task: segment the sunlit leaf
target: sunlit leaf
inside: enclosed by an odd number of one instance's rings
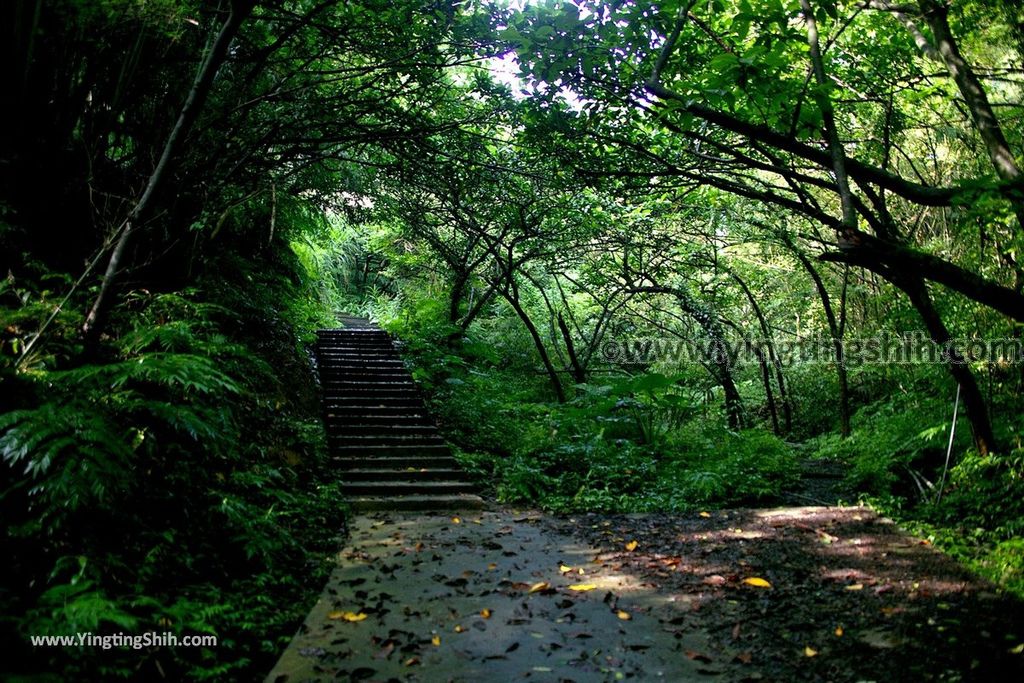
[[[441,637],[438,635],[434,635],[431,640],[432,643],[435,647],[440,646],[441,642]]]
[[[845,590],[854,591],[858,591],[863,589],[864,588],[863,584],[858,583],[856,584],[852,584],[845,587]]]
[[[538,582],[532,585],[531,585],[528,592],[530,593],[534,593],[548,589],[550,587],[548,582]]]
[[[625,549],[630,552],[634,551],[638,547],[638,543],[635,539],[625,544]]]
[[[805,657],[814,657],[818,655],[818,651],[814,649],[809,646],[805,646],[804,653]]]
[[[489,619],[491,617],[492,613],[490,609],[488,608],[483,608],[480,612],[481,617],[485,619]]]
[[[335,620],[342,620],[348,622],[357,622],[365,620],[368,616],[367,614],[361,612],[357,613],[349,611],[333,611],[328,614],[328,619]]]
[[[753,586],[757,587],[766,588],[772,588],[771,583],[764,579],[759,577],[751,577],[744,579],[743,583]]]
[[[631,614],[623,610],[619,610],[615,613],[619,619],[626,621],[631,620]]]
[[[591,591],[597,588],[597,585],[593,584],[583,583],[578,584],[574,584],[569,586],[569,590],[581,592]]]

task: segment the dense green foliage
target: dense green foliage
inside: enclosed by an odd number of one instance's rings
[[[1021,360],[970,355],[970,340],[1021,340],[1024,306],[1021,223],[1024,219],[1024,31],[1019,7],[1007,0],[887,2],[782,0],[505,2],[231,0],[218,5],[191,0],[6,2],[4,85],[17,103],[0,132],[0,500],[8,561],[0,594],[3,636],[17,646],[0,671],[29,677],[230,680],[260,676],[312,598],[345,514],[324,451],[307,345],[340,311],[367,314],[405,342],[408,360],[462,461],[499,501],[557,510],[699,510],[714,506],[768,504],[800,489],[800,474],[822,460],[846,469],[848,500],[863,498],[918,528],[1004,586],[1024,592],[1024,462]],[[32,648],[29,635],[121,631],[217,634],[218,648],[105,652]],[[947,350],[927,362],[888,362],[858,353],[881,338]]]

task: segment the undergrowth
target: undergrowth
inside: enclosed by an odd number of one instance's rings
[[[28,680],[238,680],[262,677],[291,636],[330,567],[327,558],[344,526],[344,509],[335,479],[325,466],[325,448],[314,385],[304,344],[315,327],[331,323],[330,298],[316,295],[322,277],[309,262],[309,245],[295,250],[306,257],[303,264],[285,247],[276,257],[227,255],[211,262],[191,288],[165,292],[132,291],[117,308],[99,352],[86,358],[77,339],[83,309],[69,304],[17,372],[14,366],[41,315],[53,306],[52,278],[9,278],[3,285],[3,397],[0,401],[0,453],[3,457],[0,507],[5,523],[1,632],[11,647],[0,670],[5,678]],[[218,637],[216,648],[31,648],[29,636],[87,633],[211,634]]]

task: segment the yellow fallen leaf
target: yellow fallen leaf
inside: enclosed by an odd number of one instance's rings
[[[457,633],[462,633],[465,629],[460,625],[456,625],[453,630]]]
[[[838,626],[835,630],[834,632],[836,637],[842,637],[844,633],[844,628],[843,630],[842,626]]]
[[[452,523],[456,524],[460,524],[462,520],[461,519],[461,518],[456,516],[451,518]]]
[[[493,571],[497,569],[497,563],[489,563],[487,567],[489,571]]]
[[[533,584],[530,588],[528,592],[530,593],[534,593],[545,590],[549,588],[549,582],[540,582]]]
[[[411,657],[403,662],[403,665],[407,667],[419,664],[420,660],[416,657]]]
[[[638,543],[635,539],[625,544],[625,549],[630,552],[634,551],[638,547]]]
[[[583,592],[594,590],[598,587],[594,584],[580,583],[582,584],[575,584],[568,586],[569,590]]]
[[[757,587],[768,588],[772,587],[770,583],[766,580],[762,578],[758,577],[750,577],[745,579],[744,579],[743,583],[753,586]]]
[[[699,514],[700,517],[706,518],[710,518],[711,514],[705,511],[701,511]]]
[[[582,568],[578,568],[577,571],[578,574],[582,576],[583,575],[585,574],[585,570]]]
[[[856,584],[852,584],[845,587],[846,590],[854,591],[861,590],[864,588],[863,584],[858,583]]]
[[[573,571],[573,568],[569,566],[563,564],[559,566],[559,569],[560,573],[564,574]]]
[[[358,622],[366,619],[368,615],[362,612],[358,613],[347,611],[333,611],[328,614],[328,619],[335,620],[341,620],[349,622]]]
[[[809,646],[805,646],[804,653],[805,657],[813,657],[818,655],[818,651],[815,650]]]
[[[1013,648],[1009,649],[1009,653],[1014,654],[1020,654],[1024,653],[1024,643],[1022,643]]]
[[[441,637],[438,635],[434,635],[431,640],[432,643],[435,647],[440,646],[441,642]]]
[[[621,620],[631,620],[631,615],[627,612],[619,609],[616,613],[617,617]]]
[[[492,613],[490,609],[489,608],[485,608],[480,611],[481,618],[482,616],[485,620],[490,618]]]

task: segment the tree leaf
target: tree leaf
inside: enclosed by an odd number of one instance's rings
[[[751,577],[744,579],[743,583],[752,586],[764,588],[771,588],[772,586],[768,581],[762,578],[758,577]]]

